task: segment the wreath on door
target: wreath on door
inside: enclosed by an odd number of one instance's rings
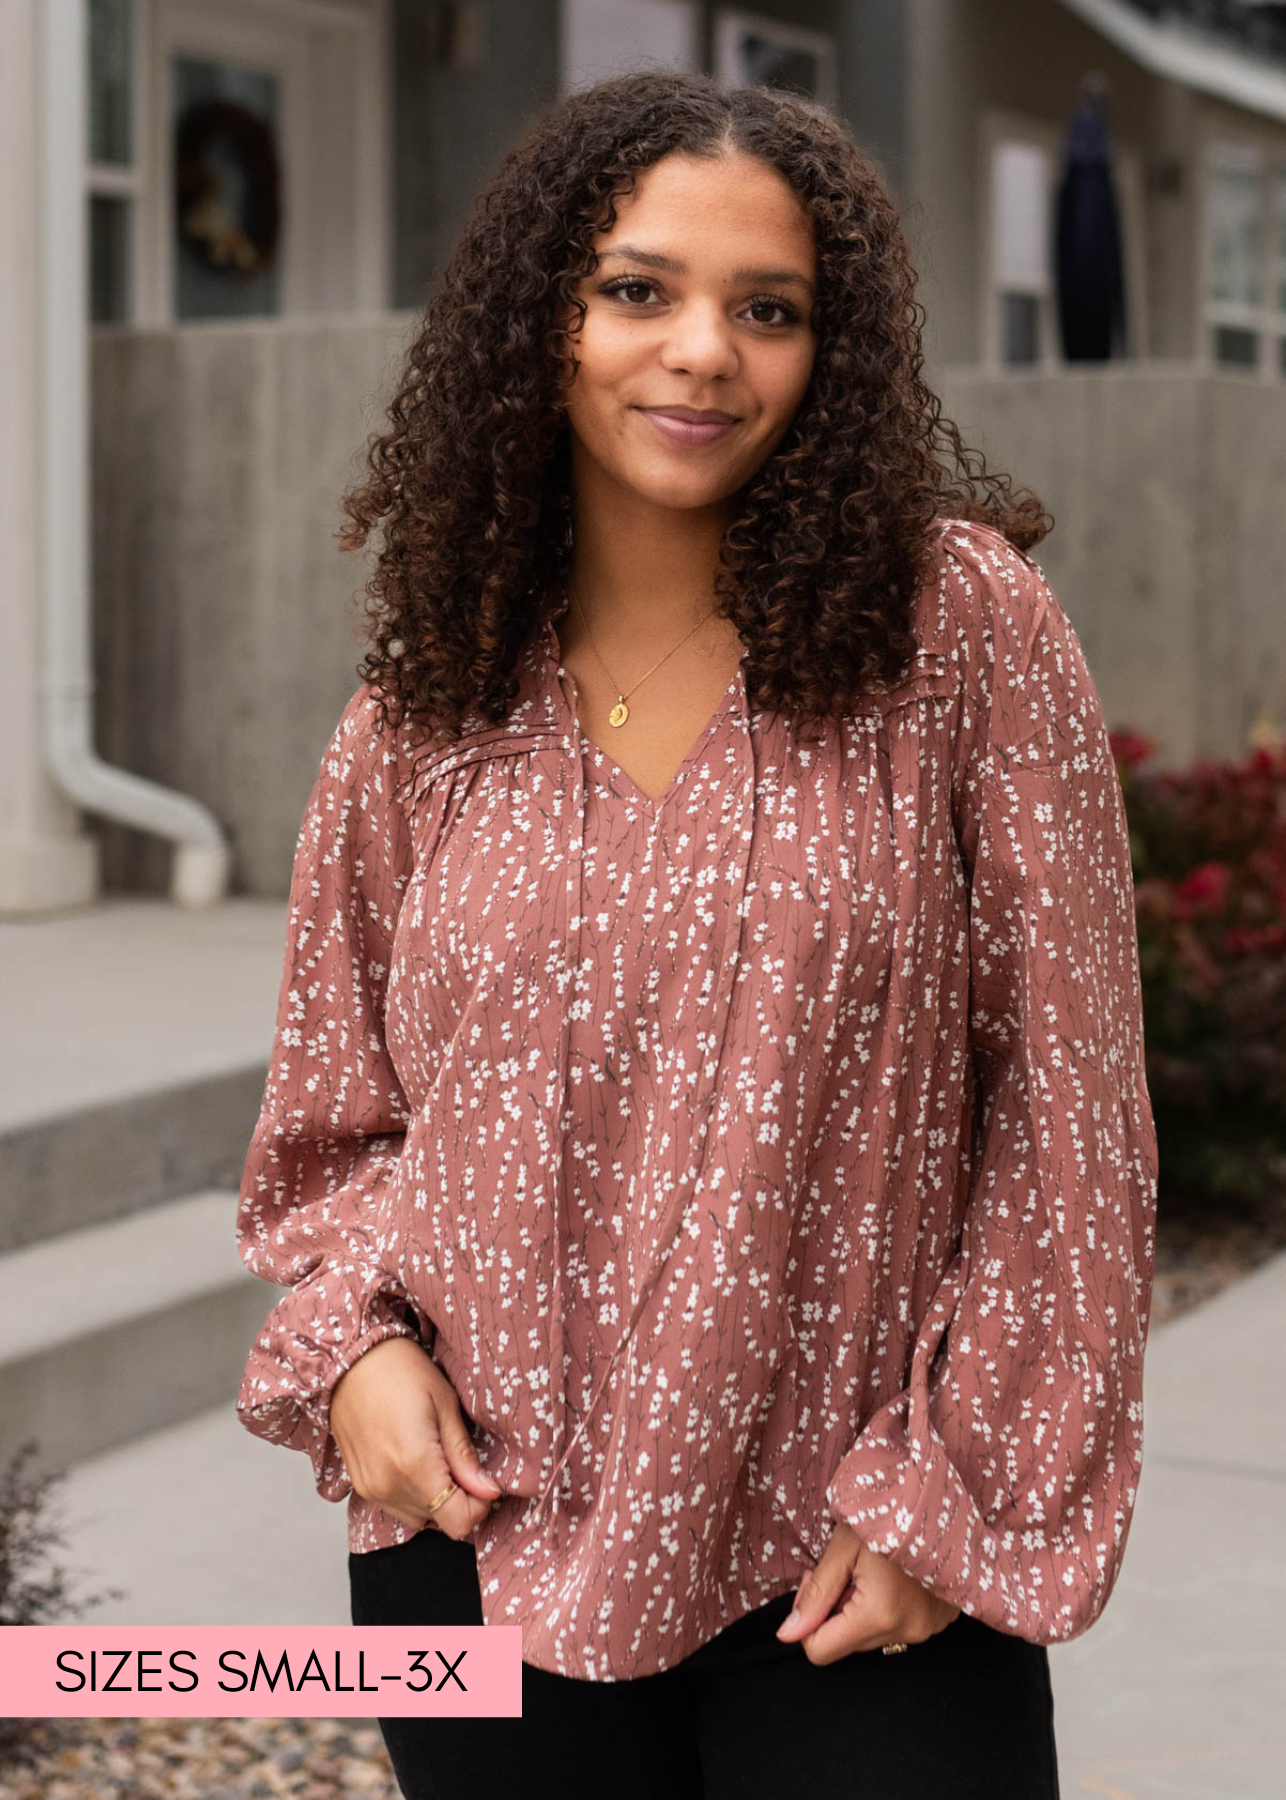
[[[276,254],[281,222],[280,167],[274,132],[268,122],[246,107],[228,100],[194,102],[179,117],[176,134],[176,205],[179,231],[213,270],[242,277],[252,276],[271,264]],[[227,164],[236,169],[239,181],[228,181]]]

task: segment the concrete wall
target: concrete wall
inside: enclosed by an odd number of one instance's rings
[[[265,896],[284,892],[302,807],[327,738],[356,683],[365,559],[341,556],[334,546],[339,494],[359,472],[366,432],[376,429],[415,315],[393,314],[364,323],[249,323],[137,333],[99,327],[93,343],[98,744],[107,758],[190,791],[212,805],[233,833],[236,888]],[[1165,761],[1238,751],[1264,708],[1286,721],[1286,634],[1279,605],[1286,571],[1286,527],[1279,502],[1286,478],[1286,411],[1276,390],[1243,375],[1200,376],[1183,364],[1105,367],[1053,376],[952,371],[939,390],[966,443],[1040,493],[1058,524],[1036,555],[1082,634],[1112,726],[1131,726],[1162,737]],[[161,891],[169,860],[165,846],[99,820],[107,886]]]
[[[1106,365],[1051,376],[1022,372],[993,377],[954,369],[939,387],[945,413],[958,423],[963,440],[1037,492],[1056,519],[1055,529],[1033,553],[1078,629],[1100,689],[1109,726],[1131,726],[1159,737],[1158,761],[1178,766],[1199,755],[1239,755],[1256,721],[1265,715],[1286,728],[1286,621],[1280,601],[1286,576],[1286,524],[1280,503],[1286,472],[1286,404],[1279,389],[1238,373],[1201,374],[1180,362]]]
[[[295,832],[327,738],[358,681],[360,603],[367,561],[337,551],[338,495],[360,475],[367,434],[382,428],[382,400],[396,379],[415,314],[381,314],[373,321],[243,322],[138,332],[102,326],[92,332],[92,440],[97,742],[105,758],[163,780],[208,802],[231,829],[236,890],[266,895],[284,892]],[[169,847],[127,828],[98,821],[105,887],[163,891]]]

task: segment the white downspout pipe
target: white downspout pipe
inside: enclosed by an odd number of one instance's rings
[[[102,761],[92,745],[92,634],[89,541],[90,485],[86,221],[84,169],[87,110],[87,28],[84,0],[38,0],[41,142],[42,443],[40,548],[42,621],[40,695],[44,750],[52,775],[79,806],[175,842],[170,895],[179,905],[197,907],[217,903],[227,892],[231,859],[230,845],[216,815],[200,801]]]

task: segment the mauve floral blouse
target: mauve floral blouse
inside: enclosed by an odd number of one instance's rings
[[[458,1391],[484,1465],[505,1490],[474,1534],[485,1622],[520,1625],[525,1661],[576,1678],[613,1681],[667,1669],[745,1613],[794,1588],[823,1552],[837,1518],[927,1587],[989,1625],[1039,1644],[1074,1638],[1101,1613],[1120,1568],[1141,1469],[1143,1360],[1151,1298],[1158,1153],[1145,1076],[1130,853],[1117,771],[1081,642],[1037,565],[988,526],[942,520],[940,569],[917,601],[915,667],[818,732],[748,707],[743,666],[660,801],[583,735],[550,618],[527,645],[512,713],[445,747],[381,728],[369,687],[354,693],[326,751],[297,841],[277,1024],[261,1112],[245,1164],[236,1229],[245,1265],[286,1289],[250,1352],[236,1406],[251,1433],[308,1452],[321,1495],[347,1500],[351,1552],[405,1542],[410,1530],[355,1491],[327,1424],[332,1387],[359,1355],[391,1334],[417,1336]]]

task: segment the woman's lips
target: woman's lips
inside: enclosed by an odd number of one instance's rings
[[[692,420],[674,416],[663,411],[639,408],[643,414],[665,438],[677,444],[694,447],[713,443],[726,435],[738,421],[730,418],[703,420]]]

